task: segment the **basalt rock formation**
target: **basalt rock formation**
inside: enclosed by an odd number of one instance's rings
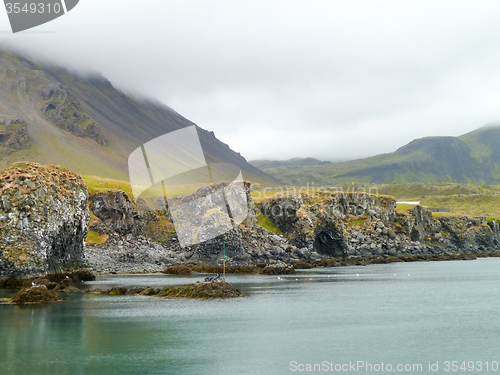
[[[145,228],[145,224],[143,218],[139,213],[132,203],[128,195],[120,191],[110,191],[106,192],[99,192],[93,195],[89,199],[91,212],[100,220],[93,223],[91,228],[102,234],[110,231],[114,231],[122,235],[134,234],[135,236],[144,234]]]
[[[234,191],[238,192],[236,199],[240,201],[240,205],[232,204],[230,210],[232,215],[227,232],[214,236],[210,232],[222,214],[223,206],[214,207],[214,203],[222,202],[222,189],[228,187],[230,183],[222,183],[203,187],[192,195],[174,200],[176,204],[189,203],[192,214],[188,222],[197,224],[193,229],[196,243],[189,246],[182,246],[172,222],[172,214],[161,198],[162,205],[153,207],[158,209],[148,208],[144,201],[132,202],[124,192],[110,192],[98,193],[90,197],[92,216],[90,229],[110,237],[102,244],[88,244],[87,253],[91,266],[97,271],[119,269],[133,270],[141,268],[162,270],[163,264],[188,261],[214,263],[221,262],[225,251],[227,262],[264,262],[272,259],[282,261],[303,258],[304,254],[296,247],[289,244],[286,238],[277,235],[262,228],[257,225],[256,210],[253,200],[250,195],[250,182],[239,183]]]
[[[88,194],[87,187],[79,175],[59,167],[41,165],[34,163],[18,163],[0,173],[0,277],[17,277],[50,271],[56,271],[63,267],[72,267],[79,268],[84,262],[84,242],[87,235],[87,228],[90,215],[87,202]]]
[[[313,258],[329,256],[339,257],[346,256],[378,256],[382,255],[403,256],[407,255],[479,252],[492,251],[498,249],[500,237],[498,232],[488,224],[485,217],[447,216],[434,218],[429,210],[420,206],[416,206],[406,212],[395,212],[396,203],[393,197],[351,193],[332,193],[318,192],[314,195],[300,194],[285,195],[267,200],[259,205],[260,210],[274,222],[283,232],[287,233],[292,245],[307,248]]]

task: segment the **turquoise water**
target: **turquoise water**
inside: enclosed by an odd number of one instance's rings
[[[245,297],[232,300],[180,300],[137,296],[112,296],[77,294],[65,294],[66,302],[48,305],[23,307],[0,304],[0,374],[279,374],[306,373],[306,364],[330,365],[316,368],[317,372],[348,373],[353,371],[335,371],[335,367],[361,361],[372,365],[372,370],[359,366],[357,373],[378,373],[376,365],[391,365],[393,374],[468,373],[472,371],[446,371],[446,361],[456,361],[459,367],[463,361],[473,361],[474,374],[500,373],[491,369],[500,361],[500,258],[466,261],[397,264],[306,270],[287,276],[231,275],[227,279],[245,292]],[[101,288],[116,285],[158,286],[194,282],[204,278],[161,275],[113,275],[100,278],[87,286]],[[422,364],[422,370],[402,371],[396,369],[397,364],[404,365]],[[428,371],[429,363],[438,364],[438,372]],[[0,297],[10,295],[13,291],[0,290]],[[482,361],[482,371],[478,371],[478,361]]]

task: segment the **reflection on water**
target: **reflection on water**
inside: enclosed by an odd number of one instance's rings
[[[0,304],[0,374],[290,374],[290,362],[307,363],[363,361],[374,363],[422,363],[425,371],[429,362],[452,360],[498,361],[500,326],[497,317],[500,306],[500,259],[482,259],[475,261],[397,264],[305,270],[293,275],[274,276],[252,275],[229,275],[227,280],[241,288],[246,297],[232,300],[201,300],[167,299],[137,296],[110,296],[86,294],[67,294],[65,302],[48,305],[23,307]],[[204,275],[182,277],[170,275],[110,275],[86,284],[87,288],[108,288],[119,285],[134,286],[160,286],[195,282],[203,279]],[[2,289],[0,298],[14,292]]]

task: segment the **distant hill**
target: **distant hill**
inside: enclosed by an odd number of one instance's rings
[[[332,164],[328,161],[323,161],[313,158],[294,158],[287,160],[257,160],[249,161],[249,163],[256,167],[261,169],[285,167],[301,167],[317,165],[321,165]]]
[[[333,163],[322,165],[285,165],[278,162],[267,161],[264,165],[254,164],[266,172],[285,183],[299,185],[313,182],[317,185],[355,182],[387,184],[412,182],[435,183],[455,182],[481,184],[500,184],[500,125],[489,125],[458,137],[429,137],[417,139],[389,154],[384,154],[368,158],[339,163]]]
[[[128,157],[134,149],[159,136],[194,124],[167,106],[157,102],[133,98],[116,89],[106,78],[96,75],[84,77],[61,67],[39,63],[7,51],[0,51],[0,170],[17,161],[34,161],[43,164],[57,164],[73,170],[81,174],[128,180]],[[273,185],[277,184],[270,176],[248,163],[245,158],[217,139],[214,133],[197,127],[205,157],[209,163],[233,163],[241,169],[245,179]]]

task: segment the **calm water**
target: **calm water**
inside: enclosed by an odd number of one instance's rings
[[[292,276],[261,276],[255,275],[229,276],[228,281],[240,287],[245,294],[244,298],[217,301],[179,300],[132,296],[111,296],[76,294],[65,295],[66,302],[49,305],[23,307],[0,304],[0,374],[280,374],[301,373],[299,364],[321,364],[324,360],[338,365],[367,361],[370,365],[390,364],[394,373],[417,373],[417,371],[397,371],[395,365],[422,364],[422,373],[466,373],[471,371],[445,372],[445,361],[483,361],[483,369],[475,374],[500,373],[491,369],[492,361],[500,362],[500,258],[471,261],[396,264],[307,270]],[[98,279],[91,287],[108,287],[112,285],[128,285],[156,286],[193,282],[204,278],[160,275],[116,275]],[[428,372],[429,362],[439,364],[438,372]],[[360,367],[358,373],[376,373],[376,366],[372,372]],[[10,295],[13,291],[0,290],[0,297]]]

